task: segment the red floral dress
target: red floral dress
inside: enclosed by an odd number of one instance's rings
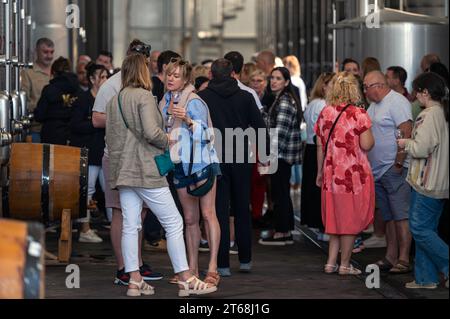
[[[372,127],[372,123],[366,111],[355,106],[350,106],[340,118],[330,140],[324,166],[322,193],[322,217],[326,233],[333,235],[357,235],[366,229],[373,222],[375,206],[375,187],[371,167],[366,152],[360,148],[360,135]],[[324,151],[331,128],[339,115],[346,105],[336,106],[327,106],[320,115],[315,127],[316,134],[321,140]]]

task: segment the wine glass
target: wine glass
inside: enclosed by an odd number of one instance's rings
[[[404,135],[403,131],[401,129],[397,129],[395,133],[395,134],[397,141],[403,139],[404,139],[405,136]],[[406,150],[402,149],[398,152],[401,153],[405,153],[405,151]]]

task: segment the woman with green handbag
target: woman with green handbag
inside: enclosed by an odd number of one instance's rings
[[[156,216],[166,232],[168,252],[175,271],[179,277],[179,297],[208,294],[217,291],[216,287],[201,281],[190,271],[186,256],[186,250],[183,234],[183,222],[169,189],[166,179],[160,174],[155,157],[162,155],[169,144],[169,138],[164,129],[164,122],[151,92],[151,86],[149,70],[146,63],[146,58],[142,55],[132,55],[127,57],[122,66],[122,90],[107,106],[106,139],[110,161],[108,181],[111,188],[119,190],[123,219],[122,242],[122,249],[125,267],[125,271],[130,274],[130,278],[127,295],[131,297],[154,294],[154,288],[145,283],[139,271],[138,245],[139,237],[138,233],[142,229],[141,218],[142,209],[144,201]]]
[[[220,241],[220,228],[215,209],[216,187],[216,176],[221,175],[218,157],[212,143],[212,125],[209,115],[209,110],[206,104],[199,96],[194,93],[195,89],[190,83],[192,68],[189,63],[180,59],[173,59],[166,69],[166,84],[168,91],[159,106],[161,110],[172,141],[170,151],[172,160],[175,164],[174,175],[174,184],[177,189],[178,195],[183,208],[186,230],[186,240],[190,270],[195,274],[199,274],[198,261],[198,253],[201,235],[199,223],[200,215],[200,208],[204,220],[210,243],[210,258],[208,272],[204,282],[217,286],[221,280],[217,270],[217,258]]]

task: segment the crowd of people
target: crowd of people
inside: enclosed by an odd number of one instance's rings
[[[169,282],[178,285],[180,296],[211,294],[217,290],[223,277],[231,277],[230,254],[238,254],[241,272],[252,272],[252,225],[271,229],[270,236],[260,239],[259,244],[265,246],[285,246],[294,244],[295,223],[291,189],[301,187],[301,224],[316,231],[320,241],[329,241],[329,255],[323,272],[345,276],[362,274],[351,263],[351,255],[367,248],[386,248],[385,255],[374,263],[382,270],[393,274],[414,272],[415,281],[405,284],[408,289],[436,289],[443,274],[448,289],[448,245],[438,234],[439,221],[449,196],[448,155],[448,71],[435,54],[424,56],[421,66],[423,73],[414,80],[411,92],[406,88],[407,72],[400,66],[392,66],[383,71],[377,59],[370,56],[362,64],[348,57],[333,73],[324,73],[319,76],[308,99],[307,88],[301,77],[301,65],[294,55],[279,60],[273,52],[262,51],[246,64],[241,53],[234,51],[194,66],[174,51],[152,51],[150,46],[136,39],[131,42],[120,69],[114,69],[112,53],[101,51],[94,62],[86,54],[79,57],[73,74],[70,60],[62,57],[54,60],[54,42],[44,38],[37,42],[35,67],[22,73],[22,87],[28,94],[30,111],[36,116],[30,134],[33,142],[87,148],[89,152],[89,178],[88,205],[92,208],[98,182],[105,195],[106,215],[111,224],[111,242],[117,264],[116,284],[128,286],[127,296],[154,295],[155,289],[147,282],[162,279],[162,274],[155,272],[142,259],[143,236],[151,247],[167,251],[175,271]],[[218,134],[225,138],[228,129],[260,132],[257,141],[272,145],[272,133],[276,131],[275,149],[261,148],[257,142],[214,144]],[[91,227],[89,217],[80,221],[80,242],[99,243],[103,241]],[[209,262],[203,274],[199,263],[199,251],[209,252]],[[277,169],[270,173],[267,152],[276,157]],[[363,242],[362,234],[373,228],[373,236]],[[415,258],[410,258],[414,241]],[[239,151],[245,155],[243,159],[237,159]]]

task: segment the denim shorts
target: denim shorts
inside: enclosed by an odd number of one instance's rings
[[[212,171],[214,176],[220,176],[221,174],[220,164],[215,163],[208,166],[202,170],[190,176],[185,176],[182,163],[175,165],[174,176],[173,182],[176,189],[182,189],[199,183],[208,179],[210,174],[210,168]]]
[[[412,189],[406,180],[408,169],[404,168],[402,174],[399,174],[393,166],[384,174],[380,180],[375,183],[377,208],[380,210],[384,221],[388,222],[391,221],[400,221],[409,219],[409,212],[411,195]]]

